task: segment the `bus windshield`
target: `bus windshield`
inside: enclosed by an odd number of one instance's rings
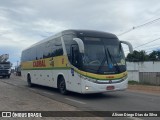
[[[84,37],[80,39],[82,39],[84,43],[84,54],[82,58],[83,70],[87,72],[90,72],[98,74],[110,74],[121,73],[125,71],[126,71],[126,67],[125,58],[122,47],[118,39],[102,38]]]

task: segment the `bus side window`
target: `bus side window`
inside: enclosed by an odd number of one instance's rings
[[[77,37],[72,34],[65,34],[67,35],[63,35],[63,39],[65,44],[67,55],[70,62],[72,63],[72,62],[71,58],[72,60],[71,55],[71,45],[73,44],[77,44],[72,42],[74,42],[73,39],[73,38]]]

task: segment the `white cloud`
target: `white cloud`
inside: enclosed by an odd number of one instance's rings
[[[67,25],[66,25],[62,22],[56,21],[49,19],[41,19],[37,21],[32,23],[34,27],[31,29],[33,30],[41,32],[53,32],[54,33],[59,32],[68,28]]]
[[[1,1],[0,8],[0,47],[0,51],[4,46],[6,51],[8,50],[12,55],[12,51],[8,49],[16,49],[18,53],[13,55],[20,57],[21,50],[38,41],[42,40],[42,39],[65,29],[92,29],[110,32],[117,34],[117,35],[133,27],[140,25],[157,18],[160,13],[160,7],[159,0],[145,1],[147,0],[100,0],[87,0],[83,1],[67,0],[47,0],[43,1],[35,0],[29,0],[25,1],[19,0],[9,1],[11,0]],[[134,47],[159,37],[160,36],[159,29],[160,21],[142,28],[134,30],[124,35],[118,37],[122,40],[127,40],[131,42]],[[149,44],[158,47],[159,41],[154,42],[156,43]],[[138,49],[147,48],[144,46]]]

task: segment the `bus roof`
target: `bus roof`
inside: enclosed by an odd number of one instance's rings
[[[77,36],[78,37],[88,36],[89,37],[99,37],[112,38],[113,40],[113,38],[117,39],[117,36],[111,33],[99,31],[93,30],[77,30],[72,29],[68,30],[65,30],[61,32],[51,36],[38,42],[23,50],[23,51],[33,47],[40,44],[48,41],[57,37],[58,37],[69,34],[73,34]]]
[[[66,31],[62,31],[62,35],[67,34],[74,34],[79,37],[80,36],[97,37],[101,37],[110,38],[117,38],[116,35],[115,35],[111,33],[99,31],[93,30],[64,30]]]

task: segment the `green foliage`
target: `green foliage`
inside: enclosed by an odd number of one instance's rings
[[[143,82],[143,83],[132,80],[127,82],[129,83],[127,84],[132,85],[144,85],[149,86],[147,85],[152,86],[160,86],[158,85],[154,85],[150,83],[147,83]]]
[[[128,81],[128,84],[132,85],[139,84],[139,82],[135,81]]]
[[[160,61],[160,51],[153,51],[152,53],[148,54],[143,50],[139,51],[137,51],[135,50],[131,55],[130,52],[127,56],[126,60],[131,62],[135,62],[150,61]]]

